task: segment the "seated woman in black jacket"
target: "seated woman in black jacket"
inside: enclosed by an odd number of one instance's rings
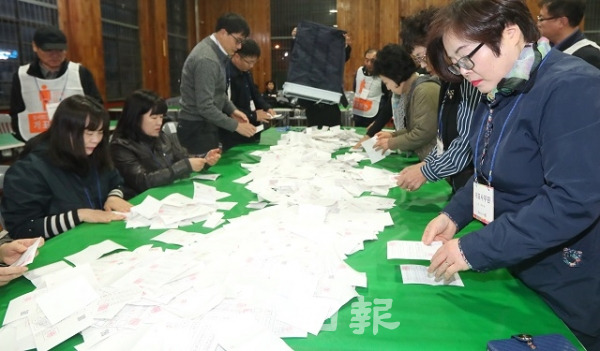
[[[191,155],[180,145],[176,134],[167,134],[161,131],[163,118],[167,110],[166,101],[150,90],[137,90],[128,97],[125,102],[122,115],[117,125],[111,144],[111,152],[115,165],[124,179],[127,187],[131,189],[131,196],[142,192],[150,188],[169,184],[178,179],[186,177],[192,172],[199,172],[208,165],[214,165],[220,158],[221,153],[219,149],[210,150],[205,156]]]
[[[122,185],[123,180],[111,162],[108,144],[109,116],[105,109],[92,98],[80,95],[74,95],[63,100],[57,108],[48,130],[29,140],[20,158],[7,171],[4,182],[4,195],[2,199],[1,208],[7,230],[13,238],[43,237],[49,239],[74,227],[82,222],[105,223],[115,220],[123,220],[124,216],[111,211],[128,212],[131,205],[123,199]]]

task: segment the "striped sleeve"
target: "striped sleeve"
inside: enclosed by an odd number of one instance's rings
[[[481,94],[477,89],[464,80],[460,87],[461,91],[461,101],[458,108],[457,123],[458,135],[450,144],[448,148],[440,157],[428,159],[428,161],[421,169],[424,176],[430,181],[436,181],[458,173],[464,169],[472,159],[472,152],[468,141],[468,137],[470,132],[471,122],[474,111],[481,99]]]
[[[44,237],[47,239],[51,238],[68,230],[73,228],[81,223],[76,210],[70,211],[55,215],[52,215],[44,217]]]

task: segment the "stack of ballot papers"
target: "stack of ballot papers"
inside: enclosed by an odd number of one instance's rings
[[[257,194],[258,198],[272,203],[307,204],[314,204],[328,206],[336,202],[359,196],[364,193],[386,196],[391,188],[396,186],[395,173],[384,169],[369,167],[357,168],[358,162],[367,158],[363,155],[354,153],[343,154],[332,160],[331,153],[339,148],[353,146],[361,137],[352,130],[331,129],[326,131],[316,129],[309,133],[291,132],[284,134],[278,144],[268,150],[252,153],[261,160],[252,164],[241,164],[250,173],[234,182],[246,184],[246,188]]]
[[[76,347],[78,351],[114,350],[290,350],[281,338],[317,335],[325,321],[357,295],[356,287],[367,287],[367,275],[355,270],[345,262],[347,256],[363,249],[364,241],[377,239],[378,233],[393,222],[388,210],[394,206],[394,199],[383,197],[395,183],[390,172],[368,167],[356,168],[357,159],[332,159],[328,153],[355,142],[355,134],[335,129],[286,135],[277,146],[259,154],[259,162],[245,166],[249,171],[248,189],[256,192],[260,203],[269,203],[244,216],[223,220],[219,211],[227,207],[219,201],[229,194],[196,182],[193,199],[174,194],[160,201],[149,196],[132,210],[126,226],[170,227],[151,241],[180,245],[178,250],[166,250],[148,245],[129,251],[117,243],[105,241],[87,248],[56,263],[27,272],[26,276],[37,287],[34,291],[14,299],[9,304],[0,334],[2,350],[49,349],[80,332],[84,341]],[[193,233],[175,228],[212,218],[216,229],[208,234]]]
[[[394,259],[430,260],[438,249],[442,246],[442,242],[438,241],[434,241],[430,245],[426,245],[419,241],[394,240],[387,243],[387,259]],[[459,286],[463,287],[465,286],[457,272],[450,280],[436,279],[434,275],[427,272],[428,267],[421,265],[405,264],[400,266],[403,283],[408,284],[441,285]]]
[[[190,198],[180,194],[176,193],[169,195],[162,200],[158,200],[148,195],[141,204],[132,207],[129,213],[123,213],[126,217],[126,228],[149,227],[152,229],[168,229],[191,225],[191,224],[204,221],[203,227],[213,228],[225,222],[222,219],[224,213],[216,211],[223,210],[230,210],[237,203],[216,201],[231,195],[229,193],[221,192],[215,188],[198,182],[194,182],[194,197]]]

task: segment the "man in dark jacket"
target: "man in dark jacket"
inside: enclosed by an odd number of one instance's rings
[[[13,77],[10,105],[10,114],[12,118],[13,131],[18,139],[25,141],[47,129],[54,111],[58,103],[71,95],[79,94],[91,96],[102,104],[102,98],[100,94],[90,71],[82,65],[66,60],[67,41],[63,32],[54,27],[41,27],[34,34],[32,45],[35,57],[33,62],[20,67]]]
[[[600,69],[600,46],[596,43],[586,38],[583,33],[579,30],[579,26],[584,16],[586,5],[585,0],[539,0],[540,11],[537,17],[538,21],[537,25],[541,34],[549,39],[556,49],[580,58],[594,66]]]
[[[251,124],[255,126],[259,126],[263,123],[268,123],[275,113],[261,95],[256,86],[250,71],[259,59],[261,52],[260,48],[254,40],[250,39],[246,39],[239,50],[233,55],[227,66],[227,76],[229,84],[229,89],[228,93],[231,100],[236,107],[246,114]],[[221,128],[219,131],[223,150],[226,150],[238,144],[251,142],[260,140],[260,134],[258,133],[250,137],[246,137],[240,134]]]

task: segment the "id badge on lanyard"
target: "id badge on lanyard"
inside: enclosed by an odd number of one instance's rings
[[[473,217],[478,220],[486,224],[491,223],[494,219],[494,187],[482,184],[481,184],[474,180],[473,185]]]

